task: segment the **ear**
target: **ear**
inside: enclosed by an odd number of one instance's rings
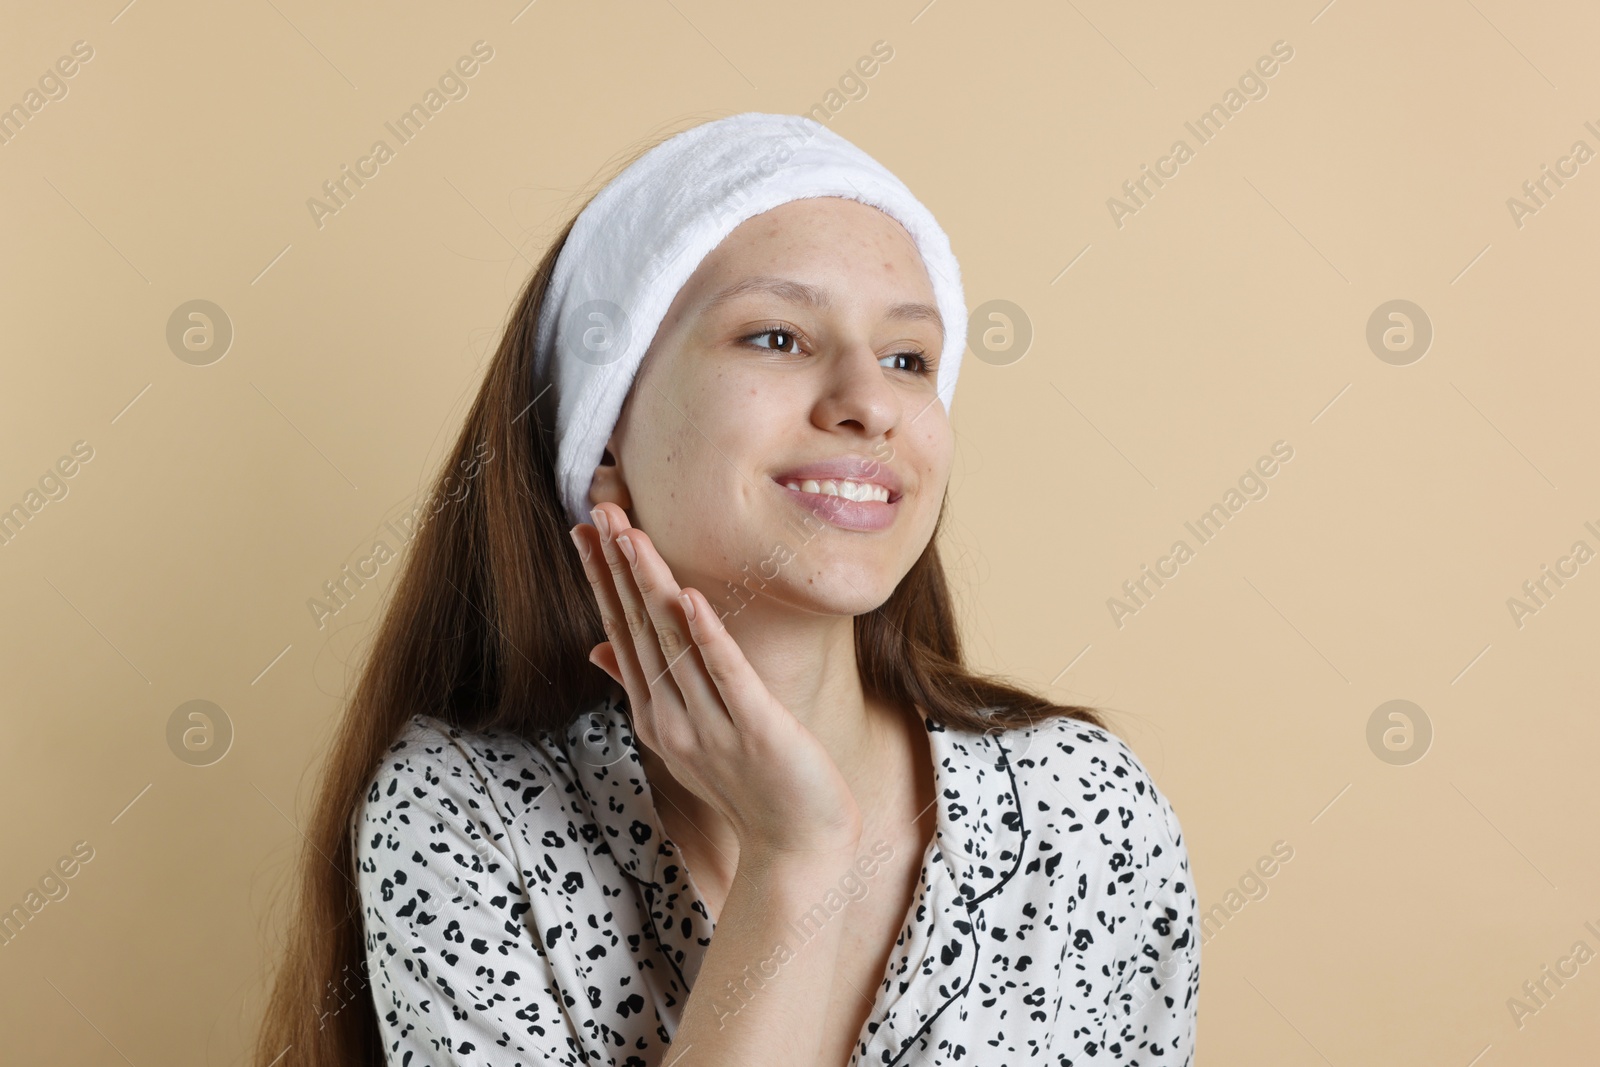
[[[624,473],[616,457],[616,436],[614,432],[608,441],[599,465],[595,469],[589,489],[589,502],[592,506],[604,502],[612,502],[631,515],[632,505]]]

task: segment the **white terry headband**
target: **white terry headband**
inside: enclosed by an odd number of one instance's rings
[[[588,491],[639,365],[671,303],[705,257],[742,221],[790,201],[821,196],[847,197],[877,208],[899,222],[911,234],[927,270],[945,330],[936,388],[948,414],[966,341],[967,319],[959,268],[946,235],[933,216],[898,178],[856,146],[807,116],[746,112],[693,127],[652,148],[606,185],[579,214],[559,256],[540,313],[535,340],[537,371],[556,391],[557,475],[562,498],[573,524],[589,521]]]

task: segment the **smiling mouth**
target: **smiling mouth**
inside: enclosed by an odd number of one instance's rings
[[[838,480],[791,479],[784,483],[772,478],[774,485],[784,490],[786,495],[813,517],[841,530],[865,533],[886,531],[895,524],[900,507],[901,495],[889,493],[885,487],[869,483],[854,483]],[[846,494],[850,493],[866,496],[861,500]]]
[[[841,479],[790,479],[778,483],[793,491],[839,498],[858,503],[890,504],[895,502],[900,498],[885,487],[875,483]]]

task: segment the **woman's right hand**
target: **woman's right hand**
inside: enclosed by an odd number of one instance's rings
[[[605,502],[597,507],[605,520],[596,526],[580,524],[572,529],[610,640],[596,647],[590,658],[627,691],[636,737],[661,758],[676,779],[730,821],[743,853],[772,859],[800,854],[835,854],[856,849],[862,829],[861,811],[827,749],[769,691],[707,601],[697,590],[681,590],[648,536],[632,526],[619,506]],[[631,564],[616,537],[623,534],[636,556]],[[689,620],[679,592],[692,601],[695,616]]]

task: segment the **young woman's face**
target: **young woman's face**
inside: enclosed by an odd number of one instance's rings
[[[930,279],[908,231],[879,210],[852,200],[824,197],[792,201],[743,222],[705,258],[676,297],[647,351],[592,487],[592,498],[617,502],[656,545],[680,585],[698,588],[723,613],[741,607],[728,582],[803,611],[854,616],[882,605],[922,553],[932,534],[951,468],[954,435],[935,385],[944,336]],[[825,494],[829,477],[885,487],[863,503]],[[855,469],[815,469],[829,463],[858,464]]]

